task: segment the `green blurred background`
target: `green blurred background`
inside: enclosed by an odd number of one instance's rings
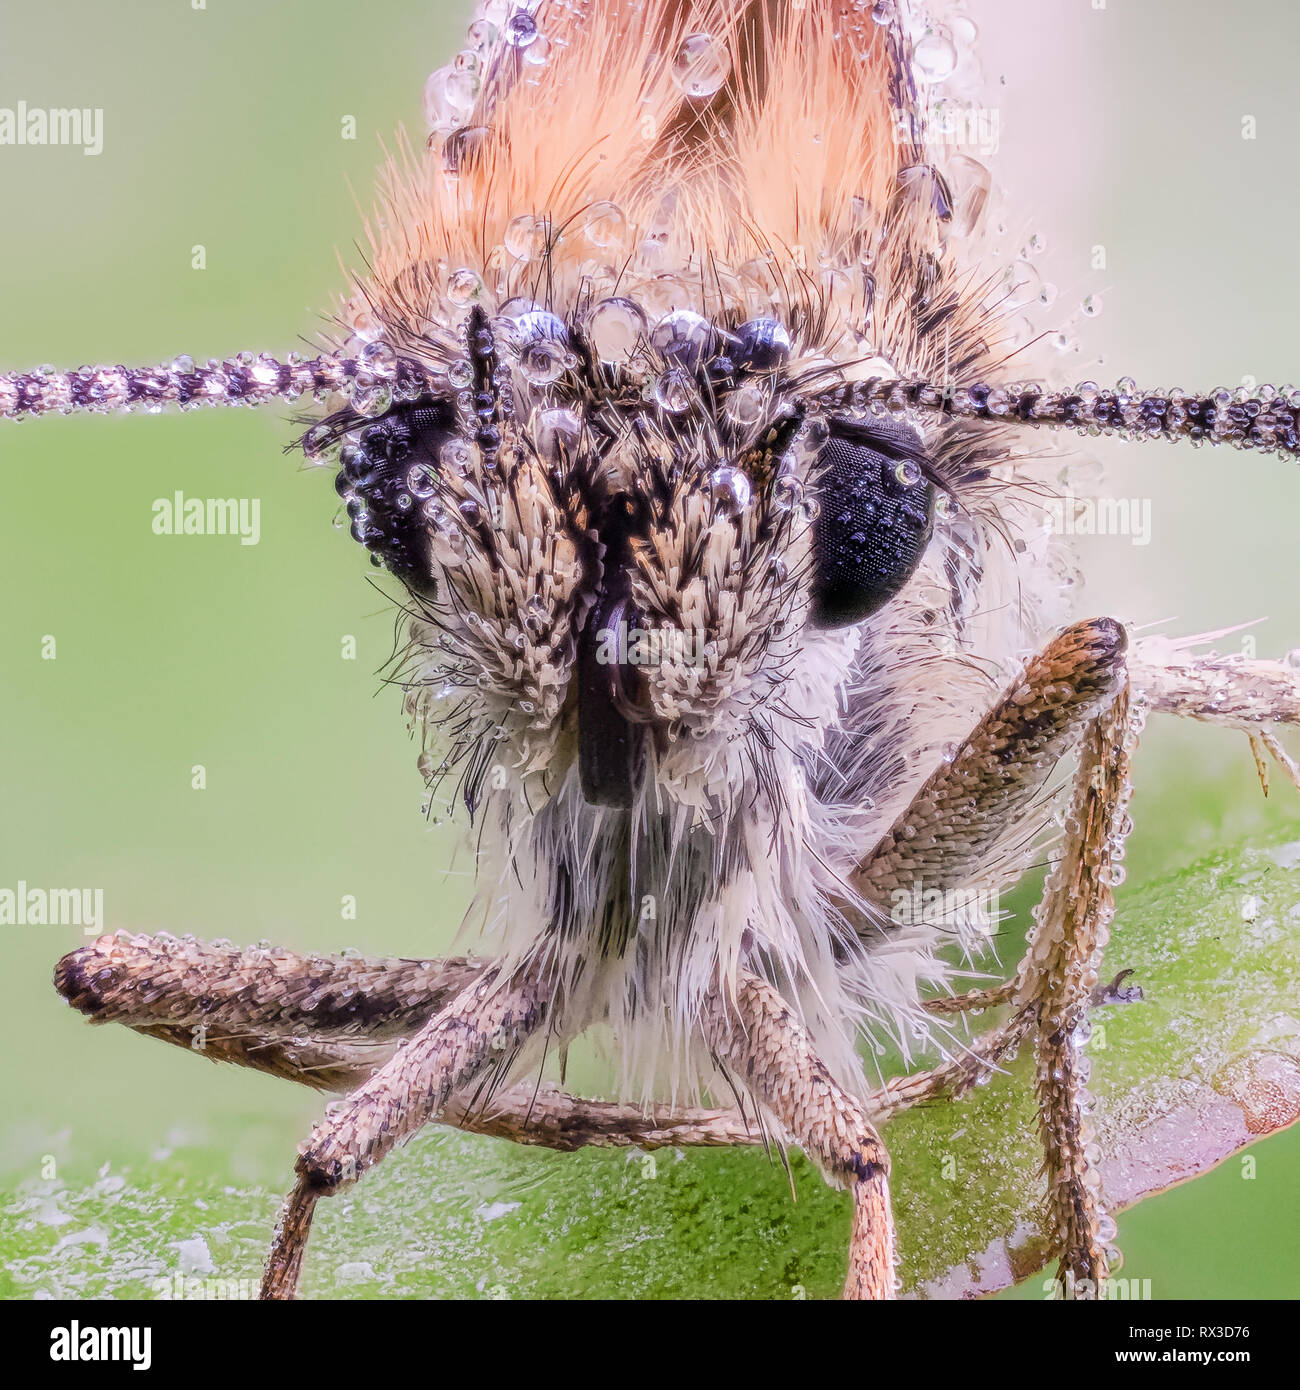
[[[281,411],[39,422],[0,434],[0,674],[0,885],[103,886],[108,924],[315,948],[432,955],[448,945],[467,894],[468,855],[420,816],[421,786],[395,694],[376,675],[391,650],[394,617],[361,553],[339,528],[329,475],[301,472],[279,452],[291,434]],[[352,249],[382,141],[403,121],[419,132],[421,84],[457,47],[468,4],[373,3],[136,0],[128,7],[54,0],[39,7],[5,4],[0,32],[0,105],[103,107],[104,151],[0,147],[0,368],[292,348],[318,324]],[[988,0],[972,5],[1000,124],[1009,223],[1046,239],[1036,264],[1060,292],[1050,318],[1067,319],[1086,293],[1105,302],[1061,367],[1069,375],[1191,386],[1300,377],[1293,332],[1294,140],[1300,15],[1284,0],[1226,8],[1209,0],[1136,0],[1095,11],[1090,0]],[[7,1190],[36,1177],[41,1155],[54,1154],[69,1184],[177,1147],[210,1172],[277,1191],[320,1101],[262,1078],[223,1072],[116,1030],[87,1030],[50,991],[51,963],[80,940],[76,929],[0,927],[6,996],[0,1181]],[[1300,478],[1275,460],[1113,445],[1103,449],[1115,495],[1152,498],[1153,543],[1090,542],[1086,609],[1190,633],[1257,618],[1261,656],[1300,646],[1294,560]],[[1158,1296],[1282,1297],[1300,1295],[1300,1144],[1294,1131],[1258,1146],[1259,1180],[1242,1183],[1235,1164],[1120,1218],[1128,1269],[1152,1279]],[[1241,738],[1161,722],[1150,725],[1139,759],[1130,884],[1189,861],[1207,848],[1297,814],[1297,794],[1282,786],[1264,803]],[[180,488],[188,495],[260,497],[262,542],[153,536],[150,503]],[[207,767],[207,790],[191,790],[192,765]],[[342,920],[342,896],[355,896],[357,920]],[[341,659],[344,636],[356,636],[357,660]],[[1257,139],[1241,139],[1245,115],[1257,117]],[[207,269],[191,270],[193,246],[205,247]],[[57,659],[41,659],[45,635],[56,637]],[[1108,269],[1090,268],[1100,243]]]

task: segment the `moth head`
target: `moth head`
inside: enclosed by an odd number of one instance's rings
[[[526,301],[492,321],[477,311],[465,326],[464,353],[445,360],[430,389],[372,418],[346,411],[308,432],[309,451],[325,443],[338,450],[337,485],[357,540],[408,588],[415,617],[405,679],[426,722],[446,721],[526,751],[528,766],[554,774],[575,766],[584,797],[599,804],[629,805],[650,768],[699,763],[745,732],[764,707],[785,697],[806,638],[863,622],[899,593],[921,561],[932,527],[935,483],[918,431],[890,418],[854,419],[820,400],[792,351],[792,334],[775,318],[718,324],[686,311],[669,314],[636,344],[637,362],[611,366],[601,312],[567,321]]]

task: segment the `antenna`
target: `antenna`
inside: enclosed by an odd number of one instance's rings
[[[142,411],[156,414],[169,405],[189,409],[205,406],[259,406],[278,401],[295,402],[306,396],[324,402],[331,394],[342,394],[359,414],[383,415],[395,399],[415,400],[429,388],[431,374],[417,363],[399,358],[385,343],[369,344],[357,358],[324,354],[310,359],[292,352],[282,361],[268,355],[245,352],[223,361],[214,359],[200,367],[184,355],[160,367],[88,366],[66,373],[47,367],[28,373],[0,374],[0,418],[19,419],[39,415]]]
[[[1219,388],[1205,394],[1138,389],[1130,377],[1121,379],[1112,391],[1089,380],[1063,390],[1048,390],[1039,385],[982,383],[942,387],[924,378],[871,378],[816,394],[821,408],[874,415],[917,413],[960,420],[1118,436],[1132,440],[1161,439],[1273,452],[1287,459],[1300,458],[1300,391],[1289,387]],[[284,360],[248,352],[201,367],[185,356],[159,367],[87,366],[65,374],[47,367],[28,373],[0,374],[0,418],[139,410],[156,414],[166,407],[259,406],[278,401],[293,402],[308,396],[319,402],[340,393],[359,414],[378,417],[396,400],[413,401],[429,390],[436,379],[426,366],[398,356],[386,344],[373,343],[357,357],[287,355]]]

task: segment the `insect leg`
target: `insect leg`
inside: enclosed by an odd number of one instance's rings
[[[1130,664],[1135,701],[1140,707],[1241,730],[1249,736],[1264,792],[1268,791],[1267,756],[1271,756],[1292,784],[1300,790],[1300,768],[1267,725],[1300,725],[1300,668],[1287,662],[1247,659],[1237,656],[1182,656],[1177,650],[1164,660],[1153,659],[1144,643],[1138,645]]]
[[[252,1069],[326,1092],[347,1093],[363,1083],[390,1058],[397,1042],[426,1022],[489,963],[450,959],[436,961],[327,956],[301,957],[287,951],[226,948],[209,943],[122,934],[106,936],[64,957],[56,968],[56,984],[67,999],[96,1022],[111,1021],[214,1060]],[[588,1146],[746,1145],[762,1141],[737,1111],[688,1108],[651,1110],[573,1097],[548,1084],[524,1084],[498,1093],[487,1107],[473,1105],[469,1097],[453,1098],[440,1120],[463,1130],[566,1151]],[[344,1028],[325,1002],[330,991],[336,1008],[342,996],[360,1004]]]
[[[1074,624],[1049,643],[974,730],[952,761],[933,774],[897,822],[859,868],[854,882],[865,898],[884,905],[893,891],[918,883],[945,891],[980,878],[1023,819],[1057,759],[1082,741],[1062,856],[1050,878],[1015,985],[1012,1015],[1000,1028],[929,1073],[891,1083],[884,1091],[884,1113],[943,1092],[958,1093],[999,1061],[1030,1031],[1035,1035],[1040,1128],[1045,1148],[1049,1203],[1063,1277],[1098,1285],[1106,1267],[1086,1150],[1083,1083],[1074,1038],[1093,999],[1095,963],[1113,907],[1109,883],[1110,849],[1122,827],[1127,786],[1127,684],[1124,629],[1108,618]]]
[[[1074,749],[1084,728],[1102,706],[1114,698],[1123,680],[1126,635],[1120,623],[1104,618],[1081,622],[1064,630],[1033,659],[949,761],[934,772],[896,822],[858,867],[852,882],[863,897],[886,910],[894,892],[917,885],[942,891],[963,887],[987,873],[1008,836],[1016,832],[1059,757]]]
[[[1057,1275],[1066,1296],[1096,1296],[1107,1273],[1105,1241],[1099,1229],[1096,1171],[1088,1157],[1087,1064],[1079,1053],[1079,1034],[1098,983],[1097,970],[1115,909],[1110,874],[1128,828],[1127,805],[1131,793],[1129,754],[1134,735],[1127,687],[1090,723],[1083,740],[1066,823],[1063,851],[1050,874],[1017,979],[1017,1000],[1034,1010],[1036,1048],[1036,1092],[1055,1248],[1060,1257]]]
[[[346,1099],[331,1106],[298,1151],[296,1183],[283,1205],[264,1273],[259,1297],[284,1300],[295,1296],[316,1200],[342,1190],[430,1120],[440,1116],[454,1095],[495,1068],[545,1023],[549,1001],[543,989],[541,969],[526,969],[507,979],[495,965],[476,978]]]
[[[895,1239],[888,1184],[889,1158],[864,1105],[838,1086],[813,1048],[808,1035],[776,988],[751,973],[741,972],[732,997],[717,1002],[706,1022],[706,1039],[718,1058],[748,1084],[754,1095],[833,1181],[847,1185],[853,1193],[854,1212],[845,1298],[892,1299],[895,1288]]]
[[[65,998],[94,1022],[118,1022],[141,1031],[154,1028],[185,1031],[188,1040],[198,1031],[236,1041],[242,1038],[398,1038],[414,1031],[478,975],[485,963],[456,958],[433,961],[349,956],[301,955],[281,949],[241,948],[162,935],[150,936],[122,932],[104,937],[63,957],[55,968],[54,985]]]

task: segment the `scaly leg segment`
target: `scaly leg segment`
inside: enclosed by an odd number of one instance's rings
[[[1114,912],[1112,872],[1128,829],[1130,719],[1127,687],[1090,725],[1081,748],[1075,784],[1067,816],[1064,849],[1049,878],[1017,980],[1017,1000],[1034,1011],[1036,1040],[1036,1089],[1054,1244],[1060,1256],[1058,1279],[1066,1296],[1097,1297],[1107,1273],[1106,1242],[1097,1201],[1098,1177],[1087,1156],[1086,1061],[1080,1056],[1078,1035],[1098,983],[1097,969]]]
[[[888,1181],[889,1158],[865,1106],[837,1085],[816,1052],[807,1033],[775,987],[749,972],[741,972],[731,998],[718,998],[705,1022],[705,1037],[717,1058],[746,1084],[757,1099],[834,1182],[850,1187],[855,1202],[845,1298],[892,1299],[895,1289],[895,1240]]]
[[[234,948],[188,939],[123,934],[107,935],[61,959],[55,970],[56,988],[93,1022],[113,1021],[212,1060],[246,1067],[325,1092],[342,1093],[357,1088],[389,1059],[402,1036],[409,1036],[490,965],[487,961],[378,959],[356,956],[298,956],[282,949]],[[676,1145],[752,1145],[762,1139],[739,1112],[696,1107],[652,1108],[578,1099],[549,1084],[523,1083],[494,1094],[489,1104],[475,1104],[473,1096],[454,1096],[438,1119],[463,1130],[568,1152],[586,1146],[657,1148]]]
[[[319,1121],[299,1151],[296,1182],[283,1207],[264,1274],[260,1297],[278,1299],[295,1297],[314,1206],[320,1196],[338,1192],[387,1155],[393,1147],[443,1111],[454,1094],[480,1078],[521,1045],[546,1022],[550,1003],[536,967],[508,979],[494,966],[473,981],[357,1089]]]

